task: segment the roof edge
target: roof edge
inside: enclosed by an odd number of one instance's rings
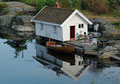
[[[35,22],[33,20],[43,9],[47,7],[48,6],[44,6],[35,16],[31,19],[31,22]]]
[[[78,13],[81,17],[82,18],[89,24],[92,25],[93,23],[81,13],[76,9],[77,10],[73,10],[75,11],[64,21],[61,25],[62,26],[75,14]]]
[[[73,16],[75,12],[75,9],[72,14],[61,24],[61,27]]]
[[[47,22],[35,20],[31,20],[32,22],[41,23],[49,25],[60,26],[60,24],[58,24]]]

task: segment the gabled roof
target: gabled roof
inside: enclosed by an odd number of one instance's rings
[[[92,22],[81,13],[77,10],[72,10],[61,8],[59,8],[49,7],[46,6],[34,16],[31,21],[34,22],[45,22],[54,24],[58,24],[62,26],[63,25],[67,22],[66,21],[70,19],[74,14],[78,13],[78,16],[79,14],[81,18],[85,20],[88,24],[92,24]]]
[[[38,13],[36,17],[33,18],[33,20],[41,21],[48,22],[52,23],[61,24],[74,12],[74,10],[70,10],[61,8],[47,7],[44,7],[44,9],[42,9],[42,11]]]

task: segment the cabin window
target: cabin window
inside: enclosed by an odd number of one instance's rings
[[[83,28],[84,26],[84,24],[80,24],[79,23],[78,28]]]
[[[57,30],[56,26],[54,26],[53,31],[53,33],[57,34]]]
[[[82,62],[79,62],[79,65],[82,65]]]
[[[40,30],[43,30],[43,24],[41,24]]]

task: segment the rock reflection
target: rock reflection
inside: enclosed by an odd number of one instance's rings
[[[60,76],[60,74],[63,74],[69,77],[75,79],[73,80],[78,80],[81,75],[83,74],[90,68],[91,64],[90,64],[86,61],[82,58],[84,57],[74,54],[76,55],[70,55],[58,54],[54,52],[47,50],[48,49],[44,46],[37,43],[36,44],[36,57],[32,57],[35,59],[47,68],[48,68],[56,72],[56,75]]]

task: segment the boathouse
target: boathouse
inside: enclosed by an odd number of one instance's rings
[[[77,10],[72,10],[61,8],[59,8],[49,7],[46,6],[42,8],[31,20],[33,22],[35,22],[36,34],[38,36],[45,37],[60,41],[64,42],[65,41],[75,40],[79,39],[79,36],[82,35],[86,34],[87,36],[88,32],[88,25],[92,25],[92,22],[86,17],[76,9]]]

